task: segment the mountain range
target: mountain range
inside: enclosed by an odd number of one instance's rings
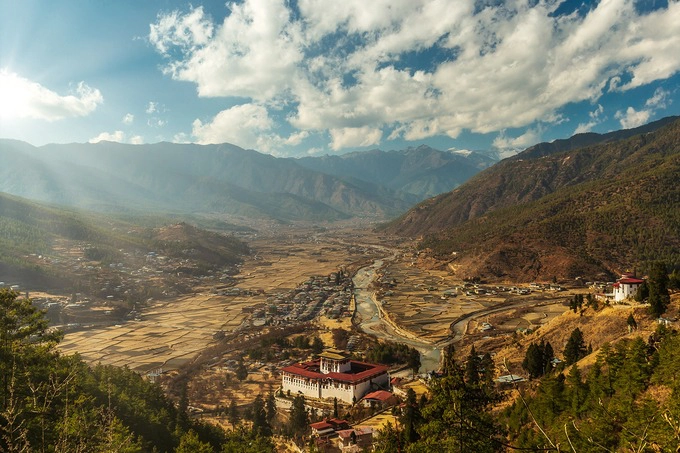
[[[610,278],[619,272],[641,267],[653,260],[663,260],[672,265],[680,264],[680,118],[670,117],[639,128],[600,135],[596,134],[578,135],[566,140],[536,145],[481,172],[456,189],[423,202],[384,228],[393,234],[423,237],[419,245],[462,272],[490,278],[526,281],[556,277],[570,278],[582,275]]]
[[[281,220],[336,220],[357,216],[384,219],[403,213],[408,207],[432,194],[453,188],[480,169],[491,164],[494,160],[480,156],[467,157],[424,147],[394,152],[373,151],[364,156],[359,153],[340,159],[344,165],[341,169],[333,158],[283,159],[230,145],[206,145],[162,143],[147,145],[133,145],[105,142],[94,144],[54,144],[36,147],[20,141],[0,140],[0,191],[34,200],[78,208],[107,212],[225,213],[249,217],[266,217]]]

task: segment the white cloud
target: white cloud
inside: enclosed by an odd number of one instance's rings
[[[148,114],[152,114],[158,112],[158,105],[156,102],[150,101],[149,101],[147,105],[147,107],[145,111]]]
[[[97,136],[89,140],[89,143],[97,143],[101,141],[106,141],[123,143],[125,140],[125,134],[122,130],[117,130],[112,133],[104,132],[101,133]]]
[[[103,102],[103,98],[99,90],[90,87],[83,82],[78,83],[73,90],[73,94],[61,95],[37,83],[5,70],[0,70],[0,118],[30,118],[51,121],[60,120],[65,118],[86,116],[91,113]]]
[[[672,76],[680,70],[680,2],[669,2],[668,6],[647,14],[638,13],[633,0],[609,0],[596,3],[586,15],[553,15],[560,1],[527,2],[523,1],[495,2],[476,10],[474,0],[388,0],[328,2],[321,0],[299,0],[297,14],[293,14],[286,0],[245,0],[241,3],[229,3],[230,14],[219,24],[199,8],[161,15],[151,29],[149,40],[167,60],[164,70],[176,80],[195,82],[200,97],[241,97],[263,109],[290,107],[289,124],[301,131],[329,131],[333,150],[382,140],[382,130],[391,129],[390,139],[420,140],[437,135],[458,136],[462,130],[485,133],[531,125],[538,121],[556,123],[562,120],[557,111],[569,103],[586,101],[597,102],[605,90],[624,91]],[[414,53],[434,49],[441,57],[430,59],[431,67],[408,68]],[[217,116],[208,126],[198,122],[199,137],[215,137]],[[602,119],[591,117],[591,121],[578,125],[577,131],[588,131]],[[250,132],[230,132],[249,143],[258,143]],[[281,144],[282,137],[271,136],[263,142]],[[498,143],[505,146],[511,139],[501,136]],[[278,126],[268,123],[264,133]]]
[[[302,59],[298,28],[290,20],[290,12],[281,0],[250,0],[241,4],[229,3],[230,13],[214,33],[211,18],[205,15],[202,8],[198,8],[185,15],[176,12],[160,17],[158,23],[151,26],[150,40],[159,51],[167,55],[171,48],[176,48],[183,53],[182,57],[171,61],[164,70],[177,80],[196,82],[200,96],[246,96],[259,100],[275,97],[289,88],[296,72],[296,66]]]
[[[590,132],[592,129],[594,127],[602,122],[602,116],[604,112],[604,107],[600,104],[598,104],[597,108],[593,111],[589,113],[590,119],[587,123],[579,123],[573,134],[575,135],[582,133]]]
[[[191,142],[189,134],[182,132],[181,132],[174,135],[172,141],[174,143],[180,143],[184,144],[189,143]]]
[[[657,88],[654,93],[652,97],[647,100],[645,104],[648,107],[656,108],[660,109],[664,109],[670,101],[668,99],[670,92],[661,88]]]
[[[193,134],[201,144],[231,143],[244,148],[253,148],[257,146],[259,137],[264,133],[269,132],[274,125],[265,107],[253,104],[243,104],[219,112],[209,123],[204,123],[197,119],[193,123]]]
[[[637,127],[647,123],[657,110],[665,109],[670,101],[668,97],[671,93],[661,88],[657,88],[654,93],[645,103],[645,108],[639,111],[632,107],[628,107],[625,113],[622,111],[617,111],[615,115],[615,119],[619,119],[621,126],[625,129]]]
[[[520,151],[539,142],[541,138],[541,131],[537,129],[529,129],[523,134],[514,138],[506,136],[505,131],[501,131],[499,135],[493,140],[493,146],[499,150],[502,157],[506,157],[515,154]]]
[[[122,122],[126,125],[131,125],[134,121],[134,115],[130,113],[128,113],[123,117]]]
[[[344,148],[369,146],[379,144],[382,136],[382,130],[365,126],[363,127],[332,129],[329,131],[331,136],[331,148],[336,151]]]
[[[650,110],[645,110],[637,111],[632,107],[628,107],[625,113],[621,111],[617,111],[615,118],[619,119],[621,126],[625,129],[634,128],[642,125],[648,122],[651,114]]]
[[[252,148],[266,153],[278,154],[281,147],[298,145],[308,138],[310,133],[306,131],[293,132],[289,137],[283,137],[273,131],[275,125],[266,108],[256,104],[243,104],[221,111],[210,121],[205,123],[198,119],[194,120],[192,133],[199,143],[204,144],[231,143],[244,148]]]
[[[142,136],[135,135],[127,139],[127,135],[121,130],[117,130],[111,133],[107,132],[103,132],[93,138],[89,140],[89,143],[97,143],[103,141],[115,142],[122,143],[139,144],[143,144],[144,140]]]

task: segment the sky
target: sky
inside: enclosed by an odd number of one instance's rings
[[[162,142],[229,143],[281,157],[334,154],[379,148],[387,151],[425,144],[438,149],[493,150],[505,157],[536,143],[591,131],[600,133],[637,126],[680,112],[680,1],[676,0],[603,0],[599,2],[536,0],[259,0],[187,2],[171,0],[0,0],[0,138],[18,139],[36,145],[107,140],[134,144]]]

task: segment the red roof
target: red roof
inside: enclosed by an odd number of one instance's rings
[[[325,421],[321,421],[319,422],[313,423],[309,425],[311,429],[319,430],[323,430],[329,428],[333,428],[333,425]]]
[[[372,392],[364,396],[364,399],[370,399],[377,400],[381,402],[384,402],[388,400],[394,396],[391,392],[383,390],[378,390],[373,392]]]
[[[635,278],[622,278],[618,280],[618,283],[627,284],[640,284],[644,283],[644,280],[639,279]]]
[[[283,368],[282,372],[293,374],[312,379],[331,379],[338,382],[353,383],[386,373],[389,367],[386,366],[350,360],[351,367],[351,371],[344,373],[332,372],[324,374],[319,371],[320,360],[317,359],[306,363],[299,363]]]
[[[347,421],[342,419],[332,418],[334,419],[328,419],[318,422],[310,424],[309,427],[318,431],[324,430],[329,428],[334,430],[339,429],[346,429],[349,425]]]

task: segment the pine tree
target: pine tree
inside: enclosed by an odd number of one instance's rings
[[[229,406],[228,413],[227,417],[230,424],[234,427],[239,423],[240,419],[238,408],[236,402],[232,399]]]
[[[465,377],[467,385],[477,385],[480,380],[480,372],[481,360],[476,352],[474,344],[471,349],[465,365]]]
[[[587,355],[587,350],[582,332],[579,328],[575,328],[572,332],[568,340],[564,350],[564,354],[565,364],[568,366],[576,362]]]
[[[299,395],[294,398],[290,413],[289,429],[293,437],[297,438],[301,438],[306,431],[309,423],[309,416],[305,406],[305,401],[304,396]]]
[[[655,317],[659,317],[664,314],[670,302],[670,296],[668,290],[668,284],[669,280],[665,264],[658,262],[654,263],[650,272],[648,286],[649,284],[649,296],[648,300],[650,305],[651,312]]]
[[[252,405],[253,421],[253,426],[252,428],[254,433],[259,436],[264,436],[266,437],[271,436],[271,427],[269,424],[264,400],[261,394],[258,394],[255,399]]]
[[[418,440],[419,436],[416,430],[416,426],[420,421],[421,415],[415,391],[413,389],[409,388],[407,392],[406,400],[401,420],[404,428],[404,438],[407,443],[412,443]]]
[[[270,425],[276,415],[277,410],[275,397],[272,391],[270,391],[267,398],[266,407],[266,416],[267,420]]]

